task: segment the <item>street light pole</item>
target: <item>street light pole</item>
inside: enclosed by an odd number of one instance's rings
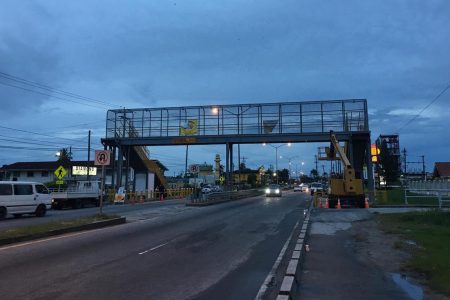
[[[276,174],[276,180],[277,184],[279,183],[278,168],[278,149],[280,146],[279,147],[275,147],[276,151],[276,168],[275,172]]]
[[[279,183],[278,174],[278,148],[279,148],[286,145],[289,147],[291,146],[291,144],[289,141],[287,144],[283,144],[276,146],[269,144],[263,143],[263,146],[269,145],[270,146],[276,150],[276,169],[274,173],[274,175],[275,173],[277,178],[276,180],[277,184]]]

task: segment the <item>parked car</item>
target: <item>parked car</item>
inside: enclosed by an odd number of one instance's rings
[[[323,187],[322,183],[318,182],[315,182],[311,184],[310,189],[311,195],[312,195],[317,192],[319,191],[323,191],[324,190]]]
[[[39,217],[45,216],[47,210],[51,208],[51,197],[48,188],[40,183],[35,182],[13,181],[0,181],[0,219],[5,218],[8,214],[12,214],[15,217],[19,217],[25,214],[33,214]]]
[[[272,196],[276,196],[281,197],[282,195],[282,193],[280,185],[276,184],[270,184],[268,188],[266,188],[265,193],[266,197]]]
[[[222,188],[220,186],[216,185],[212,187],[212,192],[221,192],[222,190]]]
[[[211,186],[207,185],[205,186],[203,186],[201,190],[202,193],[211,193],[213,189],[212,188]]]

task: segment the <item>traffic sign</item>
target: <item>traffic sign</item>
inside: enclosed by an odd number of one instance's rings
[[[190,173],[194,173],[195,174],[199,172],[199,165],[195,164],[194,165],[190,165],[189,169]]]
[[[67,175],[67,171],[63,166],[59,166],[55,171],[54,173],[57,179],[62,180],[62,178],[63,178]]]
[[[102,165],[100,166],[109,165],[110,163],[110,151],[106,150],[95,150],[95,165]]]
[[[57,180],[56,183],[57,184],[59,185],[64,184],[64,181],[62,180]]]

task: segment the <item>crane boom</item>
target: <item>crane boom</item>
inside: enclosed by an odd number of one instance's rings
[[[334,133],[331,130],[330,135],[330,139],[333,146],[338,153],[339,153],[340,157],[346,168],[352,168],[351,164],[345,153],[344,149],[341,147]]]

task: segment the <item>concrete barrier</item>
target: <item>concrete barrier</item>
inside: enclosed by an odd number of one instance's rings
[[[195,197],[188,198],[186,202],[186,206],[204,206],[216,204],[235,200],[252,197],[262,195],[264,191],[260,190],[240,190],[242,191],[219,192],[206,194],[202,194],[199,198],[193,198]]]

